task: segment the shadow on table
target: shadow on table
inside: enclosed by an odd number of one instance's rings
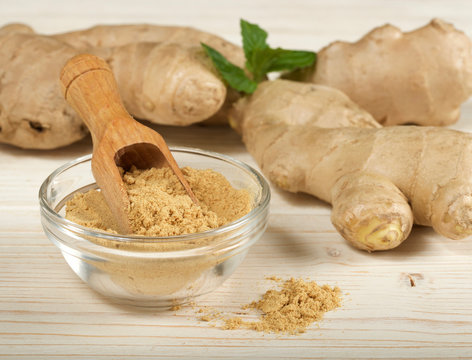
[[[332,210],[330,205],[308,194],[296,194],[278,190],[274,190],[289,206],[298,206],[310,208],[306,213],[313,212],[313,216],[318,218],[318,222],[309,225],[303,224],[304,229],[301,233],[293,229],[287,229],[276,224],[271,224],[267,231],[270,235],[275,249],[282,248],[287,257],[299,258],[309,256],[315,259],[326,256],[323,254],[327,252],[332,256],[344,258],[344,261],[355,263],[368,261],[369,257],[384,261],[401,261],[405,259],[441,251],[443,247],[447,253],[458,246],[450,246],[451,242],[457,245],[457,241],[448,239],[434,232],[433,228],[415,225],[407,239],[396,248],[386,251],[368,252],[358,249],[347,243],[332,225],[329,219]],[[313,233],[313,242],[307,242],[307,233]]]

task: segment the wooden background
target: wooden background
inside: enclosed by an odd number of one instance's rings
[[[189,307],[177,312],[156,312],[115,305],[93,292],[72,273],[57,250],[44,235],[40,223],[37,195],[40,184],[50,172],[65,162],[91,152],[91,141],[87,139],[72,146],[54,151],[26,151],[0,144],[0,359],[50,359],[237,358],[423,358],[472,358],[472,238],[461,241],[446,240],[426,228],[415,228],[408,241],[394,251],[370,254],[353,249],[336,233],[329,220],[330,210],[328,206],[309,196],[283,193],[273,188],[270,227],[234,275],[217,291],[196,301],[197,307],[211,306],[228,313],[257,298],[271,285],[266,276],[303,277],[338,286],[343,290],[345,300],[341,309],[327,314],[325,319],[301,336],[268,335],[243,330],[224,331],[197,320],[194,310]],[[375,26],[390,22],[408,30],[423,25],[433,17],[442,17],[472,36],[472,1],[462,1],[266,1],[96,1],[21,1],[1,0],[0,5],[0,25],[16,21],[26,22],[41,32],[50,33],[86,27],[98,23],[153,23],[190,25],[219,34],[239,44],[239,17],[258,23],[270,32],[269,42],[274,45],[315,50],[336,39],[355,40]],[[254,165],[237,135],[229,129],[211,128],[178,129],[158,127],[170,144],[199,147],[227,154]],[[462,118],[455,128],[472,131],[472,102],[464,105]]]

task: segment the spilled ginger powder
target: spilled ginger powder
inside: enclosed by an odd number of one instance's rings
[[[204,321],[210,321],[220,319],[224,321],[222,328],[225,330],[232,330],[244,328],[267,333],[281,333],[292,334],[303,333],[313,323],[322,319],[324,314],[341,306],[340,288],[336,287],[332,287],[325,285],[320,286],[314,281],[307,282],[302,279],[296,279],[292,278],[283,282],[277,278],[273,277],[268,279],[281,283],[281,290],[276,290],[272,289],[267,291],[259,301],[255,301],[242,307],[242,309],[255,309],[260,311],[260,318],[256,321],[247,321],[239,317],[223,318],[219,313],[213,314],[207,314],[199,318]]]
[[[188,167],[183,168],[182,172],[199,202],[199,206],[193,203],[175,174],[169,167],[142,170],[134,168],[123,174],[123,179],[130,202],[129,219],[132,232],[137,235],[161,237],[201,232],[219,227],[235,220],[247,214],[251,209],[252,202],[248,190],[235,190],[223,175],[210,169],[204,170],[199,170]],[[66,205],[66,218],[81,225],[98,230],[114,233],[118,233],[118,228],[101,192],[96,190],[91,190],[85,193],[77,193]]]

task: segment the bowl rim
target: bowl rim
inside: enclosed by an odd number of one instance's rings
[[[164,243],[183,242],[225,234],[239,228],[260,215],[269,205],[271,194],[269,183],[262,174],[251,166],[241,161],[226,155],[215,152],[192,147],[174,146],[176,147],[169,147],[172,152],[188,153],[196,155],[201,155],[229,163],[244,170],[253,176],[258,184],[261,194],[259,200],[251,211],[242,217],[234,221],[220,227],[202,232],[164,237],[113,234],[108,232],[92,229],[78,224],[65,218],[49,206],[47,199],[47,189],[50,183],[60,174],[77,165],[92,160],[92,154],[88,154],[74,159],[55,169],[43,182],[40,187],[38,194],[40,205],[40,209],[46,213],[53,221],[57,225],[75,233],[82,237],[94,237],[126,243]],[[215,241],[214,246],[220,244],[220,241]],[[101,247],[110,249],[112,248],[96,244]],[[85,241],[90,242],[89,240],[83,239]]]

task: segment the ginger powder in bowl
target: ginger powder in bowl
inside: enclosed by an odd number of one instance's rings
[[[189,167],[182,168],[182,172],[199,201],[198,205],[194,204],[175,174],[169,167],[140,170],[135,168],[123,174],[123,179],[130,202],[129,217],[132,233],[138,235],[161,237],[181,235],[206,231],[217,228],[240,218],[248,213],[252,205],[250,193],[245,189],[235,189],[222,174],[211,169],[200,170]],[[101,192],[97,190],[90,190],[85,193],[78,193],[66,203],[66,218],[82,226],[118,234],[118,228]]]
[[[190,148],[176,148],[171,150],[199,201],[200,207],[193,204],[172,172],[166,168],[143,170],[132,169],[123,176],[130,200],[130,218],[134,235],[122,235],[118,233],[111,214],[94,182],[90,167],[91,155],[77,159],[56,170],[46,179],[40,190],[40,199],[42,222],[46,234],[58,246],[67,262],[76,274],[95,290],[118,302],[146,306],[169,306],[189,301],[194,297],[211,291],[221,284],[237,267],[244,258],[252,244],[261,236],[267,225],[270,191],[267,182],[256,170],[243,163],[223,155]]]

